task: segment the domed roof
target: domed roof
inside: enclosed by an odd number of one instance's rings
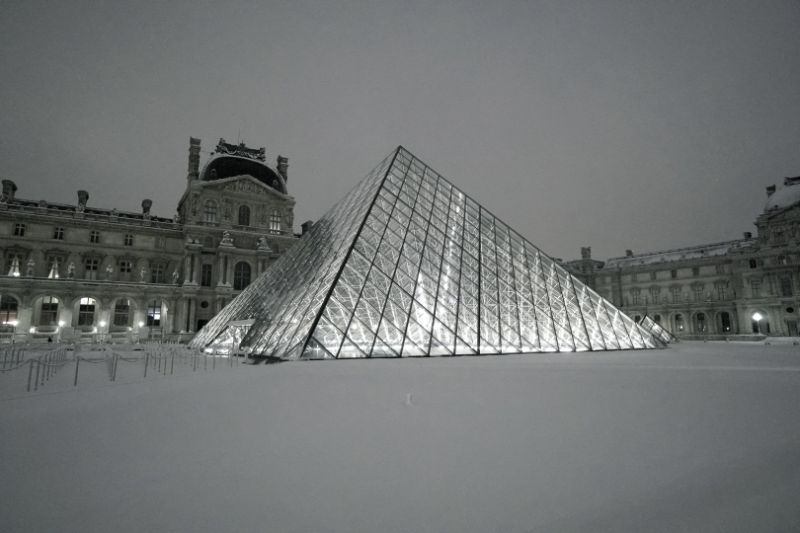
[[[770,195],[765,205],[764,210],[766,212],[771,210],[788,208],[800,202],[800,181],[796,178],[787,178],[784,183],[784,187],[775,191],[774,193]]]
[[[266,185],[283,194],[287,194],[286,181],[274,170],[265,164],[265,148],[253,149],[246,147],[243,143],[236,145],[226,143],[224,139],[220,139],[214,153],[200,174],[200,180],[211,181],[244,175],[252,176]]]

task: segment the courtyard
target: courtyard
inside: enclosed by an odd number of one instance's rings
[[[199,359],[183,347],[120,351],[115,382],[108,377],[110,350],[78,353],[92,362],[75,387],[72,358],[37,391],[26,392],[24,374],[0,374],[0,433],[2,440],[0,527],[3,531],[231,531],[340,532],[715,531],[788,531],[800,528],[800,415],[800,348],[787,338],[770,342],[682,342],[660,350],[506,356],[298,362],[250,366],[226,359]],[[157,368],[149,358],[161,353]]]

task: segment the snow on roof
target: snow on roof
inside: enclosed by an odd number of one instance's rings
[[[732,250],[750,246],[755,241],[739,239],[731,241],[693,246],[670,250],[611,258],[605,262],[605,269],[652,265],[660,263],[700,259],[708,257],[722,256],[726,255]]]
[[[765,205],[764,210],[766,212],[773,210],[787,208],[800,202],[800,181],[796,178],[786,178],[784,182],[784,187],[777,190],[769,197]]]

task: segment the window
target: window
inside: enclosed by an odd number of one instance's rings
[[[692,289],[694,297],[694,301],[698,302],[703,300],[703,286],[702,284],[692,285]]]
[[[695,323],[697,333],[706,333],[706,318],[704,313],[700,312],[695,315]]]
[[[642,318],[641,315],[636,315],[634,316],[634,320],[636,323],[640,323]]]
[[[715,270],[717,274],[724,274],[726,269],[724,264],[716,264],[715,266]]]
[[[651,287],[649,290],[650,296],[650,300],[653,304],[657,304],[659,302],[660,288],[658,287]]]
[[[281,228],[281,218],[280,214],[278,210],[273,210],[272,214],[270,215],[270,219],[269,230],[274,233],[280,232]]]
[[[238,216],[238,225],[248,226],[250,223],[250,210],[248,206],[244,205],[239,207]]]
[[[16,223],[14,227],[14,236],[24,237],[25,235],[26,229],[26,225],[23,223]]]
[[[716,291],[718,300],[727,300],[727,282],[716,282],[715,287]]]
[[[94,317],[96,302],[93,298],[84,297],[80,299],[79,305],[78,326],[92,326],[94,322]]]
[[[639,305],[640,303],[640,290],[639,288],[635,288],[631,290],[631,301],[632,305]]]
[[[776,261],[775,259],[775,264],[780,265],[787,265],[788,261],[786,256],[781,254],[782,255],[777,256]]]
[[[719,316],[720,316],[720,324],[722,332],[731,332],[731,323],[730,314],[726,312],[722,312]]]
[[[64,228],[62,227],[55,227],[53,233],[53,239],[58,240],[63,240],[64,238]]]
[[[212,200],[208,200],[205,202],[204,215],[204,219],[206,223],[217,223],[217,207],[216,203]]]
[[[652,271],[651,273],[650,271],[650,280],[655,281],[657,278],[657,273],[656,271]]]
[[[131,281],[131,276],[133,269],[133,262],[129,260],[125,259],[118,262],[118,267],[119,277],[120,281]]]
[[[755,259],[750,259],[749,262],[749,268],[753,269],[757,268],[757,260]]]
[[[154,300],[148,304],[146,316],[146,326],[160,326],[161,314],[161,302]]]
[[[8,276],[14,277],[18,277],[21,275],[20,270],[20,266],[22,262],[22,257],[18,254],[13,253],[7,256],[6,267],[6,272]]]
[[[760,297],[761,280],[759,279],[750,279],[751,296],[755,298]]]
[[[662,323],[661,322],[661,316],[660,314],[656,314],[655,316],[654,314],[653,320],[658,324]]]
[[[671,277],[672,279],[676,279],[677,277],[677,271],[676,269],[672,269],[670,272]]]
[[[165,249],[166,247],[166,238],[160,236],[155,238],[155,240],[154,244],[156,249]]]
[[[85,279],[90,280],[97,280],[100,260],[96,258],[87,258],[84,263],[85,271]]]
[[[100,241],[100,232],[95,230],[90,231],[90,243],[99,243]]]
[[[670,287],[671,297],[672,303],[680,303],[681,295],[681,288],[679,287],[672,287],[671,289]]]
[[[791,297],[793,293],[792,281],[790,276],[781,276],[780,281],[781,295],[785,297]]]
[[[40,321],[39,325],[46,326],[53,326],[57,325],[58,306],[59,302],[57,298],[53,297],[43,297],[40,309]]]
[[[156,263],[151,266],[151,283],[166,283],[166,265],[163,263]]]
[[[678,331],[683,331],[684,329],[684,323],[683,319],[682,314],[676,314],[675,317],[675,330]]]
[[[18,301],[14,297],[7,295],[2,295],[0,298],[0,324],[15,326],[17,321],[18,309]]]
[[[200,285],[205,287],[211,286],[212,274],[212,264],[203,264],[201,267],[201,274]]]
[[[245,262],[240,262],[235,265],[234,272],[234,290],[241,290],[245,288],[250,283],[250,279],[251,269],[249,264]]]
[[[133,246],[134,238],[132,234],[125,234],[124,239],[124,245],[127,246]]]
[[[692,275],[693,277],[697,277],[700,275],[700,271],[699,267],[693,267],[692,270]]]
[[[122,327],[130,325],[130,301],[126,299],[122,299],[117,301],[114,308],[114,315],[113,322],[114,326],[120,326]]]
[[[631,276],[631,281],[634,282],[638,281],[638,277],[637,273],[632,273]]]

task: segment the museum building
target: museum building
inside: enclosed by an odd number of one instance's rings
[[[766,188],[767,199],[763,211],[755,219],[756,235],[746,231],[742,239],[640,254],[627,250],[625,256],[599,261],[591,258],[591,248],[581,248],[581,259],[564,263],[571,271],[637,321],[647,315],[679,337],[699,337],[708,338],[757,333],[776,336],[798,336],[798,315],[800,311],[800,185],[800,177],[784,178],[783,187],[770,186]]]
[[[144,199],[139,213],[90,206],[88,191],[77,191],[77,205],[23,199],[17,196],[17,183],[4,178],[0,200],[0,247],[3,270],[0,280],[0,338],[7,342],[32,340],[85,341],[187,340],[297,240],[293,231],[294,199],[287,191],[288,159],[279,155],[274,167],[266,163],[265,148],[253,149],[242,144],[230,144],[221,139],[201,169],[201,140],[190,137],[186,188],[171,219],[151,215],[152,200]]]

